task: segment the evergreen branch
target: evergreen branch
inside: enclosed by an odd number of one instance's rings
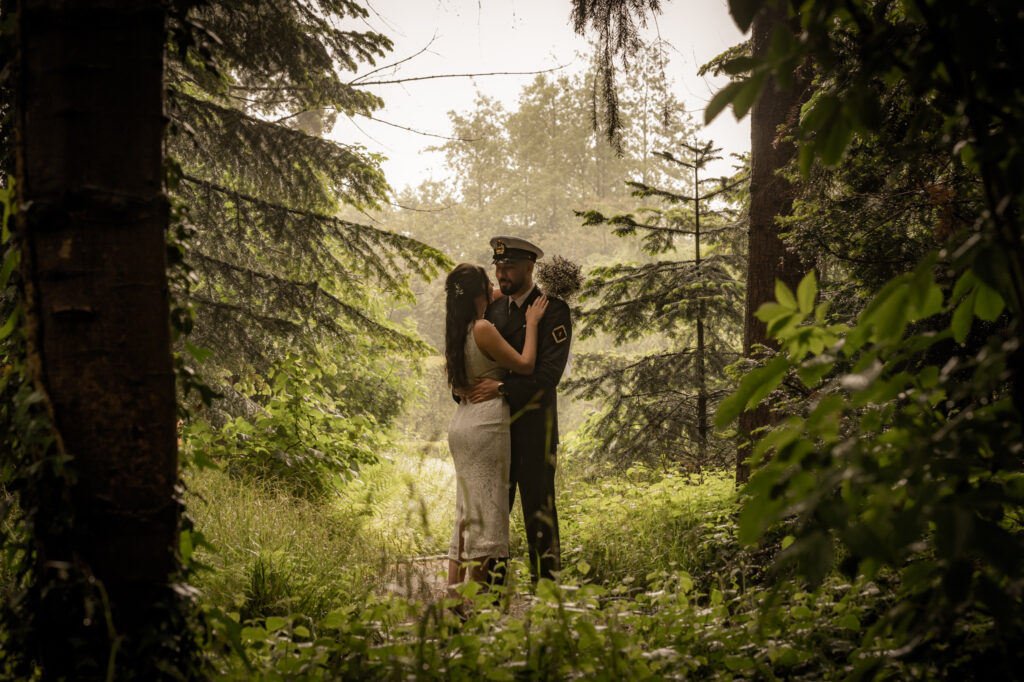
[[[700,235],[703,236],[708,236],[724,232],[729,232],[736,231],[745,226],[742,224],[736,223],[710,228],[703,228],[698,232],[694,230],[688,230],[660,225],[635,222],[635,220],[630,223],[633,228],[654,232],[692,236]]]
[[[254,125],[261,126],[276,126],[276,122],[259,118],[230,107],[226,107],[211,100],[198,98],[178,90],[172,89],[170,93],[173,98],[183,99],[196,106],[211,109],[222,115],[244,120]],[[312,138],[347,151],[354,150],[354,146],[323,138],[309,135],[304,132],[282,126],[277,126],[280,133],[289,136],[294,139],[299,136],[306,138]]]
[[[447,211],[452,209],[453,205],[451,204],[437,208],[429,209],[420,208],[407,206],[396,202],[388,202],[389,205],[405,210],[416,212],[429,213],[434,213]]]
[[[194,294],[190,294],[187,300],[206,306],[236,313],[240,316],[260,322],[265,327],[271,327],[286,328],[293,332],[302,332],[302,325],[289,320],[275,316],[256,313],[249,308],[234,304],[218,301]]]
[[[673,204],[700,202],[708,201],[724,193],[731,191],[748,180],[748,176],[743,176],[722,186],[718,189],[707,194],[696,196],[681,195],[670,191],[651,187],[642,183],[633,181],[627,181],[626,185],[633,186],[636,190],[632,195],[644,198],[654,196],[664,199]]]
[[[231,271],[249,277],[253,277],[280,285],[302,290],[307,290],[314,295],[323,295],[341,306],[340,301],[323,289],[317,281],[313,280],[304,282],[292,280],[275,274],[255,270],[227,262],[196,250],[190,251],[190,257],[203,261],[207,264]],[[351,280],[347,272],[342,275]]]
[[[428,278],[435,274],[437,268],[451,267],[451,261],[440,251],[413,238],[390,231],[380,230],[315,211],[298,209],[257,197],[187,174],[182,174],[182,180],[260,207],[333,227],[337,236],[345,240],[348,246],[367,257],[365,266],[373,266],[381,280],[390,281],[393,275],[367,256],[369,246],[367,238],[371,233],[377,243],[383,243],[398,251],[404,261],[420,275]]]
[[[236,109],[176,92],[169,99],[171,117],[191,134],[171,137],[173,151],[180,158],[190,160],[189,172],[204,170],[204,174],[231,175],[234,184],[248,193],[290,198],[295,204],[331,209],[339,200],[354,206],[366,205],[374,207],[390,192],[376,159],[358,147],[344,145],[251,116]]]

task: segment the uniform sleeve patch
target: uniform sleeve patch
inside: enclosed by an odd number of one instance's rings
[[[560,325],[554,329],[553,328],[552,334],[553,338],[556,343],[562,343],[568,339],[568,333],[564,325]]]

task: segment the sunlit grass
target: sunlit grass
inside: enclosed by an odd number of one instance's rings
[[[196,557],[211,568],[199,572],[195,579],[209,604],[250,617],[302,612],[313,617],[394,588],[398,565],[415,557],[440,556],[446,552],[454,517],[455,470],[443,442],[404,444],[342,486],[339,494],[326,504],[296,498],[264,482],[235,478],[215,469],[189,472],[187,507],[196,527],[217,550],[200,550]],[[641,581],[654,570],[684,570],[699,574],[709,548],[697,536],[731,511],[734,494],[731,476],[708,476],[700,483],[681,475],[640,469],[586,478],[572,475],[578,468],[570,466],[559,477],[558,503],[565,564],[599,582]],[[525,558],[527,551],[518,500],[511,516],[512,555]]]
[[[405,448],[374,465],[364,467],[357,477],[346,483],[336,498],[326,504],[296,498],[264,482],[235,478],[220,470],[190,471],[186,479],[188,491],[186,502],[189,515],[215,551],[199,550],[195,557],[210,568],[198,571],[195,581],[209,604],[246,616],[301,612],[315,617],[344,604],[357,602],[370,593],[383,591],[398,560],[426,554],[445,553],[454,517],[454,471],[451,461]]]

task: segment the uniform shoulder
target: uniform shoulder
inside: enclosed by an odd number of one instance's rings
[[[548,294],[548,307],[551,312],[558,311],[567,314],[570,312],[570,306],[562,299]]]

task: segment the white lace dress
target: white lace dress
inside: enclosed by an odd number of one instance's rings
[[[485,557],[507,557],[509,553],[509,485],[511,446],[509,427],[510,419],[508,403],[500,397],[474,404],[466,400],[460,402],[449,425],[448,440],[456,471],[457,486],[456,501],[456,518],[448,553],[450,560],[463,561]],[[476,344],[471,327],[466,342],[465,350],[467,377],[471,386],[479,376],[502,380],[507,372],[485,356]],[[480,325],[491,323],[479,320]]]

